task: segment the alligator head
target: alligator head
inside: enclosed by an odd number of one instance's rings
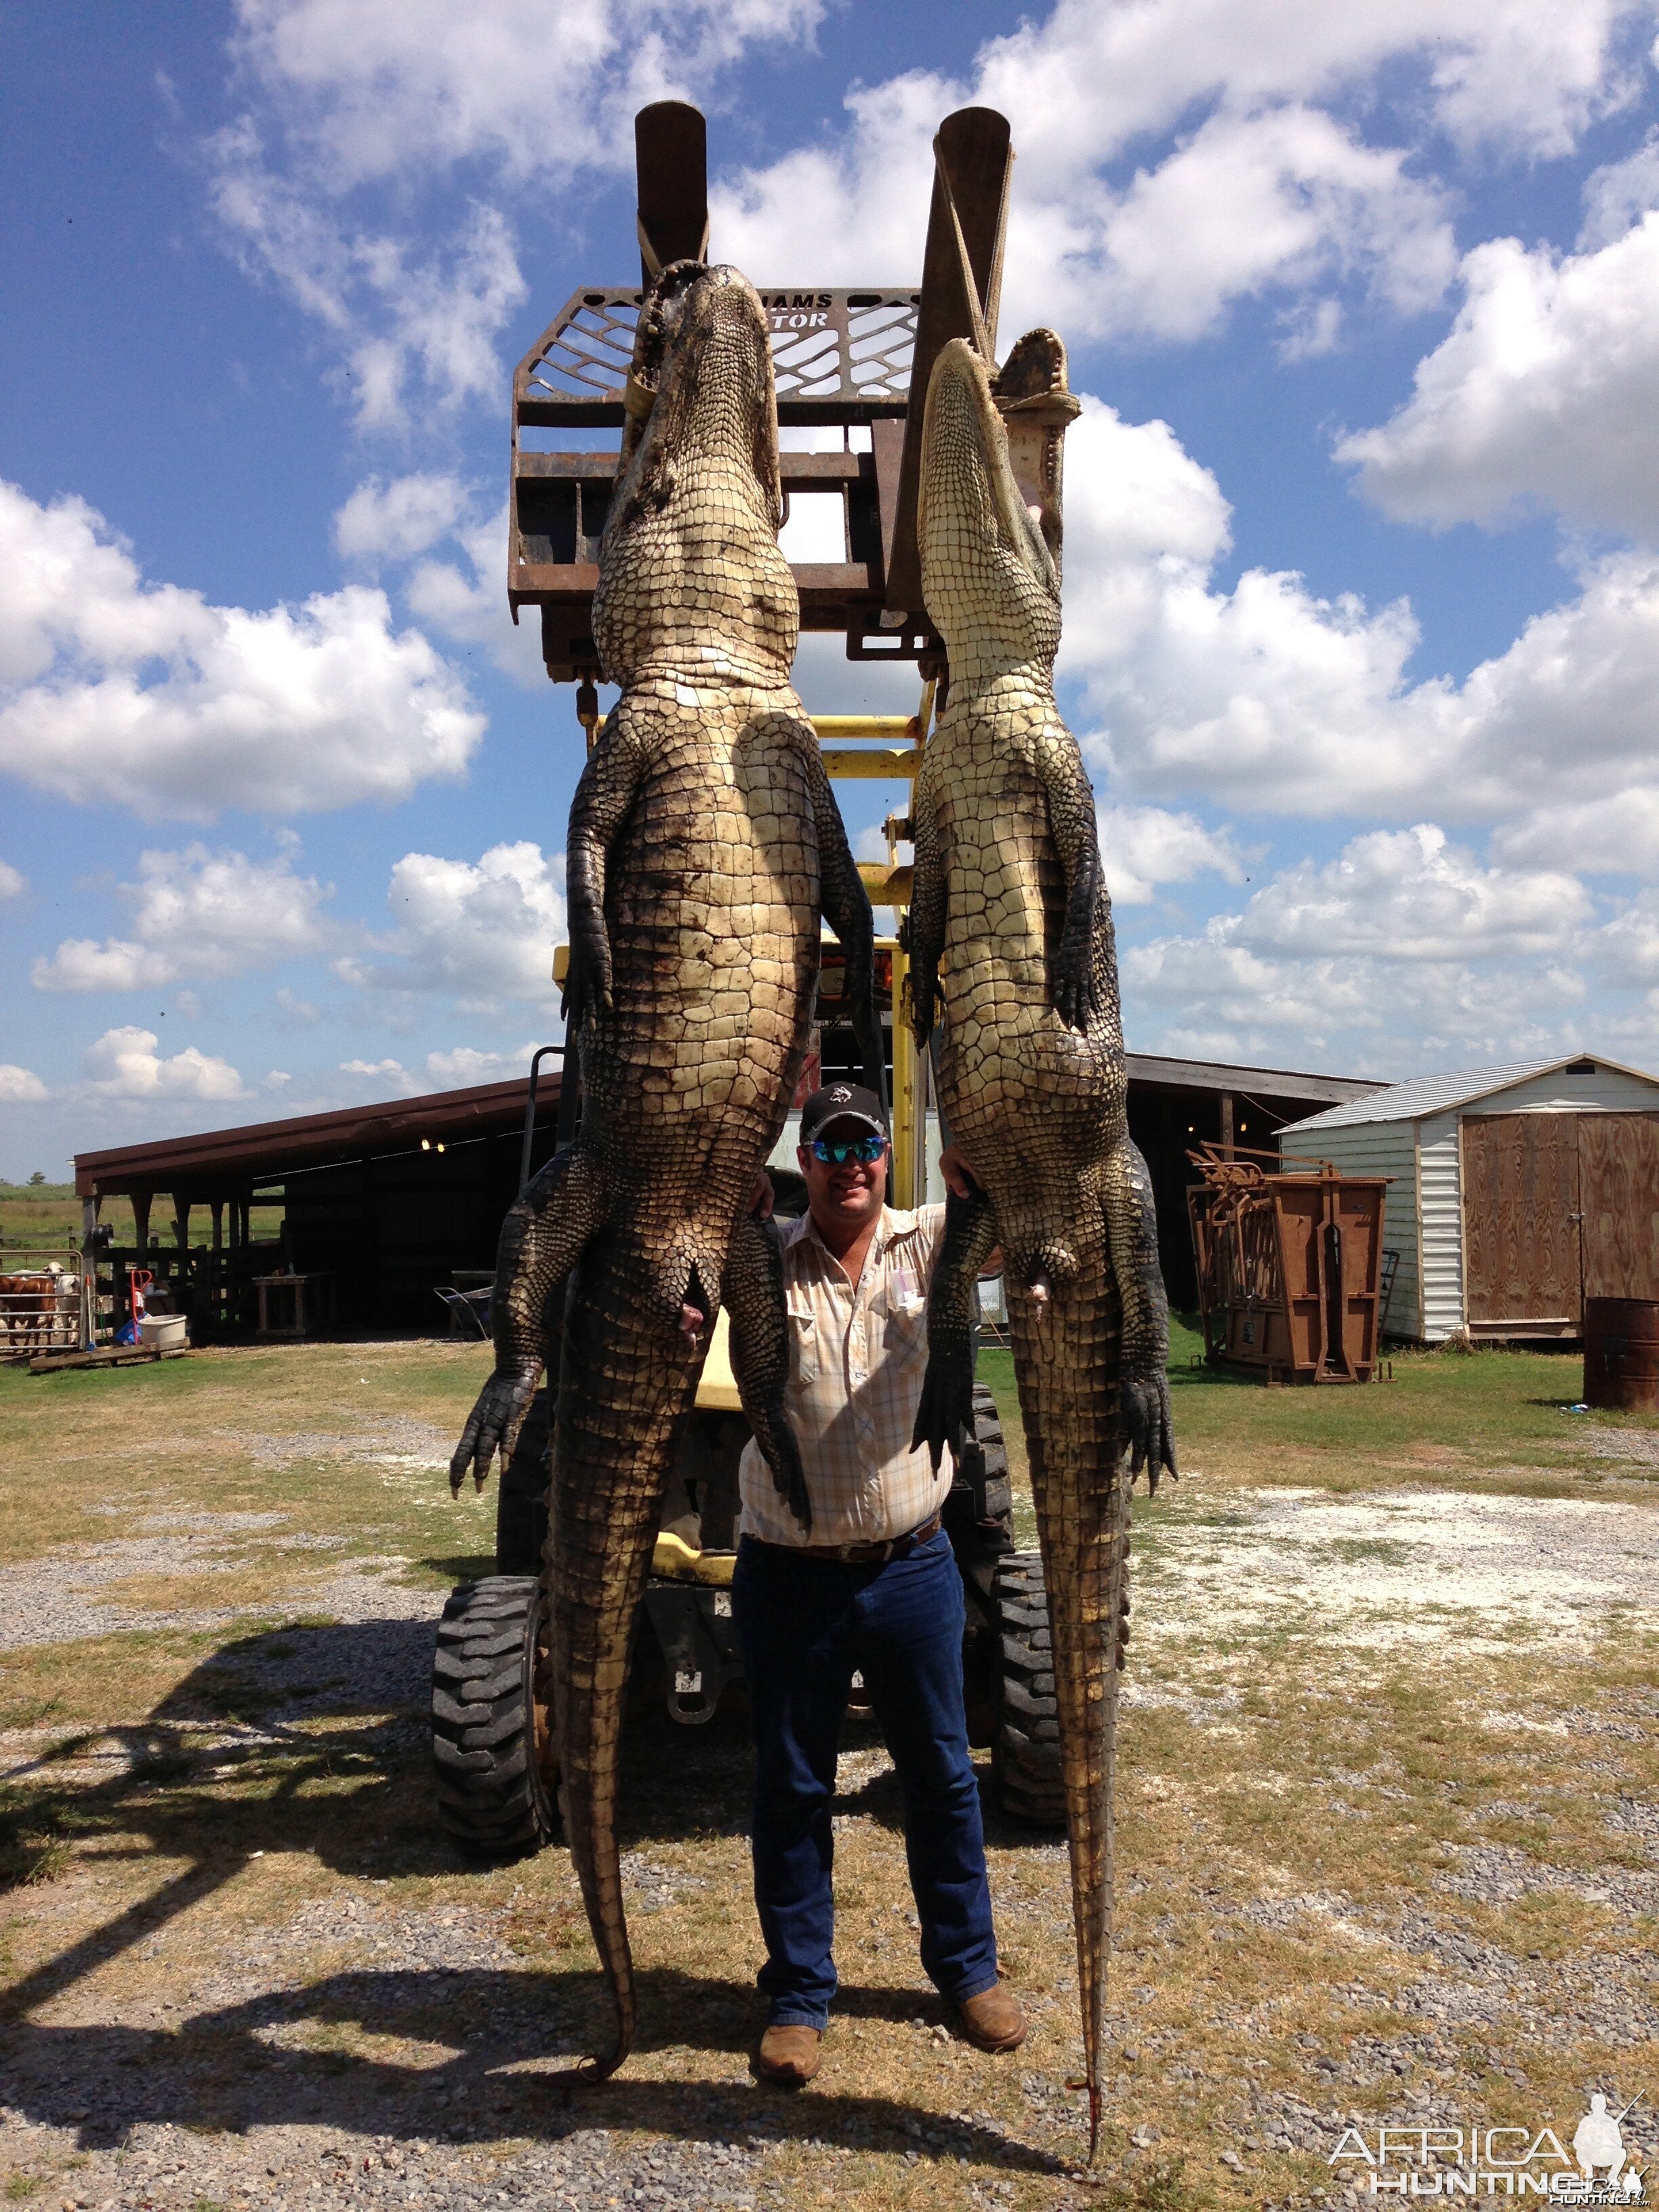
[[[799,603],[793,578],[776,542],[782,515],[775,386],[767,316],[757,293],[737,270],[683,260],[664,270],[644,296],[625,398],[628,414],[617,482],[600,547],[601,582],[594,601],[595,636],[608,677],[626,685],[659,662],[683,675],[703,670],[714,680],[785,683],[799,635]]]
[[[931,376],[926,404],[918,515],[924,596],[928,612],[946,640],[953,684],[1013,667],[1051,666],[1060,636],[1060,459],[1064,429],[1080,408],[1066,386],[1066,349],[1056,333],[1039,329],[1022,337],[997,375],[967,340],[952,340],[942,349]]]

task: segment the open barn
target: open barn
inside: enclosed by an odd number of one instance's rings
[[[1283,1139],[1283,1150],[1329,1160],[1346,1175],[1389,1177],[1383,1248],[1398,1255],[1386,1326],[1390,1336],[1435,1344],[1465,1328],[1478,1340],[1576,1340],[1582,1334],[1583,1301],[1588,1297],[1659,1298],[1659,1078],[1600,1056],[1578,1054],[1415,1079],[1328,1109],[1302,1122]]]
[[[315,1280],[312,1316],[350,1331],[428,1333],[447,1324],[434,1291],[492,1269],[500,1222],[518,1190],[528,1078],[78,1155],[76,1183],[90,1227],[103,1200],[130,1198],[137,1232],[133,1243],[101,1255],[106,1326],[135,1267],[164,1280],[198,1341],[251,1335],[259,1328],[259,1283],[289,1273]],[[1129,1056],[1130,1129],[1147,1159],[1158,1201],[1162,1262],[1175,1304],[1190,1307],[1195,1290],[1186,1207],[1189,1150],[1200,1143],[1271,1146],[1278,1131],[1322,1106],[1363,1099],[1381,1087],[1363,1080],[1134,1054]],[[533,1172],[553,1150],[560,1084],[556,1064],[542,1074],[530,1158]],[[928,1198],[942,1199],[936,1117],[930,1117]],[[794,1116],[773,1158],[793,1165]],[[840,1071],[826,1050],[825,1073]]]

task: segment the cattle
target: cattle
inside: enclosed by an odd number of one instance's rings
[[[75,1344],[78,1333],[78,1280],[54,1263],[48,1269],[21,1273],[0,1274],[0,1326],[3,1326],[3,1352],[15,1355],[45,1349],[55,1344]]]

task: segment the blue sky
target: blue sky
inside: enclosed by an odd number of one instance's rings
[[[709,114],[715,252],[762,283],[905,283],[919,269],[933,128],[953,106],[980,100],[1010,115],[1018,155],[1001,341],[1042,320],[1064,333],[1086,411],[1069,437],[1063,702],[1094,769],[1133,1048],[1392,1077],[1583,1046],[1659,1067],[1659,155],[1653,7],[1604,0],[1073,0],[1024,15],[988,4],[902,9],[816,0],[240,0],[240,4],[0,10],[0,226],[8,310],[0,337],[0,1175],[60,1174],[73,1150],[495,1077],[558,1027],[546,969],[562,927],[562,830],[581,751],[572,704],[506,617],[501,512],[510,367],[577,283],[632,277],[632,112],[670,93]],[[909,706],[908,678],[859,676],[820,641],[798,672],[810,707]],[[889,795],[850,786],[849,828],[867,842]]]

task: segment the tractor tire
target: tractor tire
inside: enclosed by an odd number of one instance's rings
[[[538,1850],[557,1832],[557,1768],[551,1745],[545,1698],[538,1699],[546,1661],[546,1622],[540,1583],[535,1576],[495,1576],[458,1586],[444,1608],[434,1659],[431,1742],[440,1818],[461,1848],[482,1858],[505,1859]]]
[[[1013,1819],[1040,1827],[1064,1829],[1066,1822],[1051,1631],[1042,1561],[1038,1553],[1014,1553],[997,1561],[994,1589],[999,1659],[993,1761],[994,1784],[1002,1810]]]

